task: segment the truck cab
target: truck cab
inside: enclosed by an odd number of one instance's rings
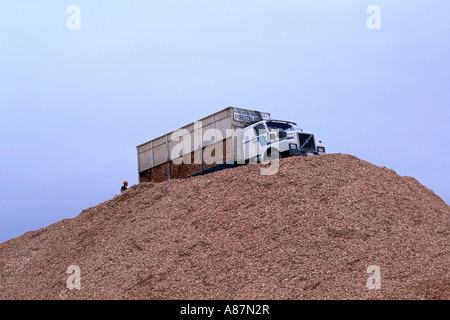
[[[263,120],[246,127],[243,131],[243,139],[242,143],[245,160],[253,162],[264,160],[271,157],[274,152],[278,154],[282,157],[293,155],[315,155],[321,153],[325,153],[325,147],[322,142],[316,143],[314,135],[297,128],[294,122],[278,120]]]

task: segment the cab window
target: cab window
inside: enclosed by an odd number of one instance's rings
[[[260,124],[256,126],[255,125],[254,129],[257,136],[259,136],[265,134],[266,134],[267,130],[264,124]]]

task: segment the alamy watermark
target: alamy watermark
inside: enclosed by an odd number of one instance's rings
[[[79,266],[75,265],[71,265],[67,268],[66,273],[68,274],[72,274],[67,278],[66,282],[67,288],[70,290],[76,289],[79,290],[81,289],[81,271]]]
[[[66,10],[67,14],[70,14],[66,21],[66,25],[69,30],[77,29],[81,29],[81,11],[79,6],[75,5],[69,5]]]
[[[366,282],[366,288],[370,290],[381,290],[381,268],[376,265],[369,265],[366,272],[370,275]],[[66,281],[67,289],[71,290],[75,289],[80,290],[81,288],[81,270],[79,266],[75,265],[70,265],[65,272],[70,275]]]
[[[367,280],[366,285],[367,289],[374,290],[379,290],[381,287],[381,270],[379,266],[374,265],[370,265],[367,269],[367,274],[371,274]]]
[[[366,25],[369,30],[377,30],[381,29],[381,8],[377,5],[369,5],[366,10],[366,13],[371,15],[366,19]],[[81,29],[81,8],[77,5],[69,5],[66,10],[67,14],[70,14],[66,21],[66,25],[69,30]]]
[[[371,15],[367,18],[366,25],[369,30],[373,30],[377,29],[377,30],[381,29],[381,11],[379,6],[375,5],[371,5],[366,9],[367,14]]]
[[[212,128],[204,129],[201,121],[194,122],[192,136],[189,130],[182,128],[175,131],[170,135],[170,144],[176,143],[171,150],[170,157],[175,165],[186,164],[205,164],[209,165],[234,164],[242,164],[259,162],[265,165],[270,165],[261,167],[261,175],[275,175],[278,171],[280,154],[277,148],[271,145],[265,144],[260,141],[251,149],[248,135],[249,131],[239,128],[225,130],[225,137],[222,131],[216,128]],[[224,159],[224,149],[226,152],[226,159]]]

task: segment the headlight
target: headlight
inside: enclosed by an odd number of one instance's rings
[[[290,149],[297,149],[297,144],[294,144],[290,143],[289,146]]]

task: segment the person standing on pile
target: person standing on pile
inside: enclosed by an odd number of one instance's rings
[[[120,190],[121,190],[121,194],[122,193],[127,190],[128,183],[125,179],[123,182],[123,185]]]

